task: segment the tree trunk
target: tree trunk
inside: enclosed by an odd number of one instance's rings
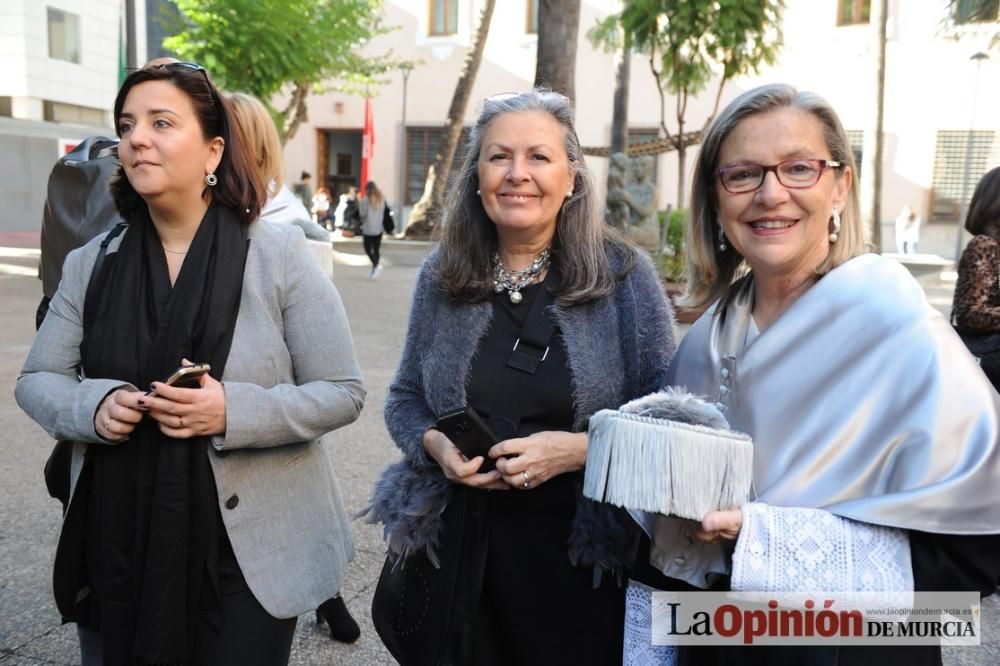
[[[472,47],[467,54],[448,112],[444,139],[428,172],[423,194],[411,212],[405,234],[406,238],[427,238],[439,221],[448,177],[463,125],[465,113],[482,57],[496,0],[484,0]]]
[[[284,120],[280,133],[281,142],[283,146],[294,136],[298,128],[303,122],[307,121],[307,106],[305,101],[309,91],[308,85],[302,82],[295,84],[292,95],[287,107],[282,113]]]
[[[628,141],[628,103],[630,72],[631,46],[631,39],[629,33],[625,33],[625,37],[622,48],[616,55],[617,62],[613,113],[609,156],[627,151]],[[626,211],[620,207],[613,208],[606,204],[608,222],[617,229],[624,231],[628,224],[628,216]],[[616,181],[615,167],[609,164],[606,192],[610,192],[620,185]]]
[[[685,140],[684,131],[684,121],[686,113],[688,94],[686,89],[677,92],[676,94],[677,142],[677,166],[678,170],[677,191],[677,207],[681,209],[686,209],[686,177],[685,173],[686,167],[686,155],[688,144]]]
[[[613,114],[610,144],[610,154],[625,151],[628,144],[628,101],[630,72],[631,44],[630,35],[626,33],[622,49],[615,57],[619,59],[616,73]]]
[[[875,27],[878,42],[876,76],[875,114],[864,138],[864,147],[861,189],[862,207],[862,219],[864,226],[869,232],[870,240],[880,253],[882,249],[881,226],[882,216],[881,209],[882,167],[884,147],[883,131],[887,18],[887,0],[879,0],[871,5],[872,23]]]
[[[577,44],[581,7],[581,0],[539,0],[538,19],[538,34],[536,63],[535,86],[545,86],[575,101],[575,71]]]

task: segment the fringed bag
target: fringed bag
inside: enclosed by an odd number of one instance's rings
[[[616,410],[602,410],[591,416],[588,434],[588,451],[583,493],[588,498],[625,508],[681,517],[699,521],[710,511],[729,509],[740,506],[749,500],[752,482],[753,442],[748,435],[729,430],[726,420],[716,407],[694,396],[675,389],[668,389],[631,402]]]

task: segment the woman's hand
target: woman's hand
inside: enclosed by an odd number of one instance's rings
[[[95,431],[103,439],[117,443],[126,440],[145,415],[145,410],[139,401],[143,398],[142,392],[119,389],[106,396],[99,406],[94,419]]]
[[[534,488],[548,480],[563,473],[581,470],[585,466],[587,451],[587,437],[585,433],[574,433],[559,431],[543,431],[527,437],[508,439],[493,446],[489,452],[490,456],[497,459],[497,468],[503,476],[503,480],[512,487],[520,489]]]
[[[742,526],[743,516],[741,508],[722,511],[713,511],[705,515],[700,525],[701,529],[691,532],[691,537],[705,543],[720,543],[728,541],[735,541],[738,537]]]
[[[148,408],[150,416],[158,422],[160,431],[170,437],[181,439],[203,436],[219,435],[226,431],[225,395],[223,385],[208,374],[204,374],[199,378],[200,388],[175,388],[159,382],[152,383],[153,394],[141,397],[138,401],[139,405]]]
[[[484,473],[477,473],[484,461],[484,456],[478,456],[469,460],[458,450],[448,437],[435,428],[429,428],[423,435],[422,444],[425,451],[439,464],[447,479],[470,487],[495,490],[504,490],[509,489],[496,470]]]

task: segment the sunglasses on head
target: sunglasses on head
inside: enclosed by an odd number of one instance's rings
[[[484,99],[485,102],[497,102],[509,100],[527,94],[527,92],[503,92],[489,96]],[[568,101],[568,97],[559,93],[551,91],[539,91],[537,94],[542,98],[555,98],[564,101]]]
[[[168,62],[139,68],[135,68],[128,70],[131,72],[146,70],[155,70],[178,71],[201,73],[205,77],[206,81],[211,81],[207,70],[202,66],[196,63],[179,61],[177,62]]]

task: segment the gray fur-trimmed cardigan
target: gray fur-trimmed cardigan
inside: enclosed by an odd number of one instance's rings
[[[437,563],[435,551],[441,537],[441,515],[449,499],[452,485],[435,461],[424,453],[421,436],[435,423],[436,415],[464,407],[473,357],[492,320],[491,303],[451,303],[436,274],[437,251],[430,253],[419,271],[402,358],[384,403],[385,421],[391,437],[404,454],[403,459],[387,468],[376,485],[367,514],[368,523],[383,522],[390,553],[405,555],[425,549],[432,562]],[[666,370],[676,348],[673,312],[649,257],[638,249],[635,267],[610,296],[570,307],[550,306],[565,343],[573,393],[575,433],[586,430],[590,416],[600,409],[611,408],[664,387]],[[636,527],[620,510],[585,499],[578,492],[578,504],[568,545],[569,560],[577,566],[593,566],[596,581],[604,569],[618,573],[631,562]]]

